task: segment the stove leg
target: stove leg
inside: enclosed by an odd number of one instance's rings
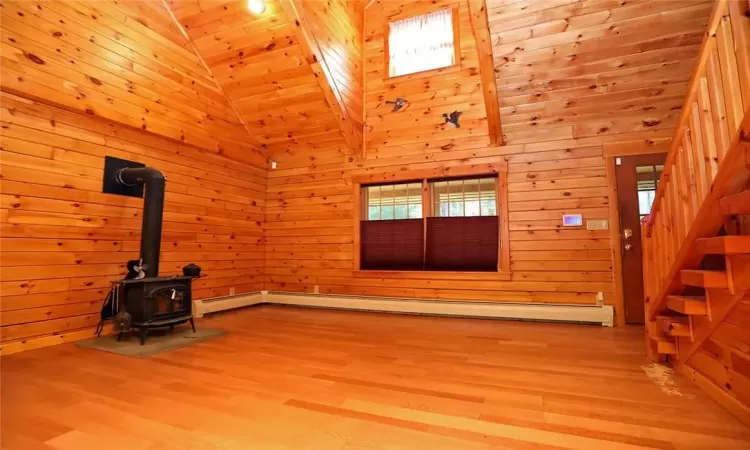
[[[196,331],[195,325],[194,323],[194,319],[191,317],[189,320],[190,323],[192,328],[193,333],[197,332]]]
[[[145,328],[140,328],[140,344],[142,347],[145,343],[147,336],[148,332],[148,328],[144,327]]]
[[[119,342],[120,341],[123,334],[123,332],[119,332],[117,338],[117,342]]]

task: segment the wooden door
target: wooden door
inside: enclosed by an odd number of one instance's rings
[[[623,289],[626,323],[633,324],[644,324],[644,307],[641,230],[640,221],[649,214],[666,157],[666,153],[654,154],[625,156],[616,158],[616,173],[621,236]]]

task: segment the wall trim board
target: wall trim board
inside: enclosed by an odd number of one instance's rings
[[[262,291],[238,296],[198,300],[194,302],[194,315],[199,318],[204,315],[229,309],[260,304],[270,304],[376,312],[486,318],[599,324],[603,326],[614,326],[614,309],[611,305],[597,306],[510,303],[488,302],[473,302],[450,300],[420,300],[390,297],[378,297],[312,294],[272,291]]]

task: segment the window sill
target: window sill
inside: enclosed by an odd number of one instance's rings
[[[411,80],[420,79],[437,75],[448,74],[459,72],[461,68],[460,64],[453,64],[453,65],[440,68],[434,69],[402,75],[390,77],[386,77],[382,80],[385,82],[410,81]]]
[[[511,280],[511,276],[510,272],[469,272],[447,271],[393,271],[371,270],[354,270],[354,278],[387,278],[410,279],[449,280],[467,280],[474,281],[478,280],[493,281],[507,281]]]

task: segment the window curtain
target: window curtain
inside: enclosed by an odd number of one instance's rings
[[[448,9],[416,17],[390,23],[389,42],[389,76],[396,76],[449,66],[455,63],[452,10]]]

